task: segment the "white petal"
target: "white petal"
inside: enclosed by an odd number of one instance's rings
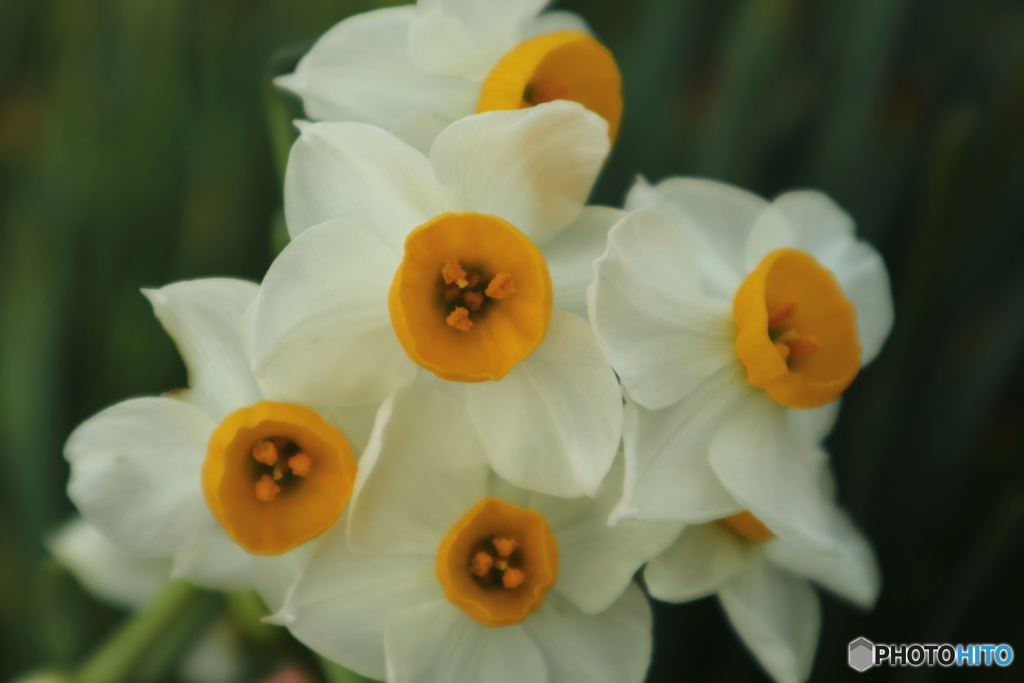
[[[297,638],[318,653],[365,677],[381,681],[385,680],[384,629],[393,615],[418,604],[443,599],[443,592],[436,577],[434,556],[430,555],[356,555],[347,548],[344,524],[338,524],[324,536],[292,591],[288,595],[284,607],[271,622],[286,625]]]
[[[392,683],[544,683],[549,679],[543,659],[537,646],[526,634],[521,625],[492,628],[480,625],[445,599],[419,605],[394,616],[388,623],[385,632],[387,659],[387,680]]]
[[[894,306],[887,269],[879,253],[868,242],[858,241],[843,252],[821,262],[835,274],[845,294],[856,307],[858,332],[862,350],[862,366],[870,363],[881,350],[892,328],[894,321]]]
[[[828,519],[829,507],[814,483],[814,473],[807,470],[796,454],[786,419],[786,409],[766,396],[757,395],[733,415],[727,424],[722,426],[711,443],[709,461],[725,487],[747,509],[781,538],[801,547],[821,552],[834,553],[839,548],[832,536]]]
[[[753,570],[742,575],[724,587],[718,595],[733,626],[743,641],[770,675],[779,683],[801,683],[808,678],[813,663],[820,627],[820,610],[817,595],[805,581],[773,567],[766,561],[756,562]]]
[[[211,278],[173,283],[159,289],[143,290],[161,323],[176,343],[188,369],[190,390],[187,401],[207,411],[215,420],[220,420],[236,410],[259,402],[262,397],[257,381],[252,374],[249,354],[251,331],[244,324],[246,312],[255,300],[259,291],[258,285],[248,281],[224,278]]]
[[[454,123],[437,137],[429,155],[438,180],[450,194],[459,210],[496,215],[510,222],[538,244],[546,243],[580,214],[609,150],[606,121],[575,102],[556,101],[521,110],[488,112],[468,117]]]
[[[737,363],[734,347],[735,331],[730,305],[703,295],[697,270],[695,250],[690,239],[669,213],[659,209],[640,209],[629,214],[613,227],[609,234],[607,250],[594,264],[595,279],[588,292],[590,316],[603,347],[633,400],[650,409],[660,409],[675,403],[692,392],[703,382],[727,365]]]
[[[352,16],[338,23],[320,38],[299,62],[294,73],[276,79],[274,83],[302,97],[307,116],[320,121],[359,121],[388,128],[410,111],[425,111],[452,120],[473,113],[479,93],[479,87],[463,79],[436,75],[416,68],[410,59],[408,47],[409,24],[416,10],[412,5],[374,10]]]
[[[757,267],[765,255],[778,248],[789,247],[806,251],[820,260],[848,247],[849,243],[842,238],[854,239],[855,225],[852,217],[825,194],[817,191],[797,191],[783,194],[776,198],[759,217],[749,236],[744,255],[746,271],[752,271]]]
[[[845,513],[836,510],[832,520],[834,535],[842,547],[842,555],[828,555],[807,551],[778,540],[768,543],[765,548],[768,557],[777,564],[793,572],[812,580],[864,609],[873,607],[881,587],[881,576],[874,554],[867,540],[854,526]]]
[[[853,218],[826,195],[815,191],[799,191],[781,195],[763,212],[750,234],[745,257],[747,268],[753,271],[767,253],[779,248],[790,247],[810,253],[824,266],[834,273],[845,294],[856,307],[858,330],[863,351],[862,364],[868,364],[879,352],[892,327],[894,317],[892,297],[887,271],[881,257],[871,245],[856,238]]]
[[[520,487],[559,496],[593,495],[611,466],[619,446],[622,424],[622,399],[614,373],[602,354],[593,331],[585,321],[570,313],[554,310],[545,339],[538,348],[499,381],[466,385],[465,392],[472,417],[494,469],[503,477]]]
[[[377,237],[362,227],[345,220],[336,220],[310,229],[288,245],[269,268],[257,302],[254,326],[254,356],[256,372],[281,398],[309,405],[351,405],[378,402],[396,388],[414,380],[416,367],[408,358],[394,334],[387,305],[388,290],[400,259]]]
[[[816,483],[824,499],[828,501],[834,500],[835,494],[834,483],[830,467],[829,456],[822,443],[831,431],[837,418],[842,401],[840,398],[822,407],[808,410],[789,408],[787,412],[789,435],[788,439],[798,459]]]
[[[755,547],[716,521],[708,524],[689,526],[665,552],[648,563],[644,573],[644,578],[651,596],[659,600],[676,603],[691,601],[716,593],[720,588],[743,572],[750,570],[755,558]]]
[[[640,177],[627,196],[626,209],[631,210],[646,207],[658,207],[669,211],[680,223],[698,249],[698,261],[706,292],[711,296],[731,302],[737,288],[747,272],[744,266],[744,251],[749,233],[767,203],[763,198],[728,184],[705,179],[673,177],[652,186]]]
[[[722,485],[708,460],[710,444],[718,431],[749,397],[750,390],[741,369],[726,367],[708,379],[682,401],[661,411],[648,411],[629,400],[626,405],[623,441],[626,460],[626,480],[623,499],[613,514],[612,521],[629,518],[657,521],[705,522],[732,514],[743,508]]]
[[[355,492],[351,503],[348,524],[349,543],[356,552],[400,552],[432,554],[453,525],[486,495],[488,470],[464,404],[449,396],[417,384],[388,398],[381,407],[369,445],[360,462]]]
[[[126,609],[137,609],[151,599],[170,576],[170,561],[165,558],[142,558],[128,554],[105,538],[97,529],[80,517],[76,516],[64,523],[58,531],[46,540],[47,547],[52,555],[72,573],[79,582],[90,594],[107,603]]]
[[[324,420],[336,427],[344,434],[354,455],[358,459],[366,447],[373,429],[380,403],[367,405],[340,407],[324,407],[314,406],[316,410]]]
[[[549,680],[561,683],[642,683],[649,665],[652,645],[652,619],[650,607],[641,590],[634,584],[630,584],[626,591],[611,607],[599,614],[586,616],[554,591],[549,593],[540,609],[523,623],[523,627],[542,652],[547,666]]]
[[[425,70],[440,74],[459,76],[475,81],[481,81],[502,56],[516,45],[524,29],[546,4],[548,0],[420,0],[417,4],[417,13],[409,32],[409,49],[414,64]]]
[[[373,232],[398,254],[402,252],[405,237],[413,228],[444,212],[446,206],[429,163],[423,155],[385,130],[364,123],[345,122],[341,123],[315,123],[304,126],[290,153],[285,180],[285,212],[289,233],[293,238],[310,227],[336,218],[347,218]]]
[[[564,30],[574,30],[589,34],[593,33],[590,27],[582,17],[574,12],[568,11],[547,11],[538,16],[526,26],[522,38],[525,39],[546,33]]]
[[[437,136],[457,118],[448,118],[429,112],[415,110],[409,112],[400,118],[389,128],[390,132],[401,140],[426,156],[429,152]]]
[[[818,443],[824,440],[831,432],[838,417],[842,402],[841,398],[821,407],[812,409],[792,409],[787,413],[791,425],[796,432],[811,442]]]
[[[271,612],[276,613],[282,609],[290,592],[294,587],[319,545],[318,539],[306,543],[291,551],[280,555],[270,556],[251,556],[253,585]]]
[[[217,526],[205,503],[201,487],[201,469],[206,455],[207,443],[217,424],[199,408],[168,398],[136,398],[112,406],[86,421],[71,434],[65,446],[65,456],[72,468],[67,493],[85,518],[116,544],[133,553],[154,557],[167,556],[191,546],[196,537]]]
[[[572,224],[565,228],[559,235],[544,246],[543,253],[551,278],[554,295],[554,309],[570,311],[587,320],[587,288],[594,277],[593,262],[605,252],[609,228],[625,215],[621,210],[602,206],[587,206]]]
[[[610,528],[607,523],[610,512],[621,497],[623,469],[621,457],[604,480],[596,498],[565,499],[535,494],[528,506],[540,513],[549,524],[559,550],[559,571],[556,589],[584,613],[595,614],[609,608],[621,595],[643,563],[656,556],[669,546],[683,528],[679,523],[661,523],[626,520]]]
[[[198,537],[192,546],[175,554],[171,577],[177,579],[186,579],[197,585],[216,590],[248,590],[253,587],[252,558],[227,536],[219,526]]]

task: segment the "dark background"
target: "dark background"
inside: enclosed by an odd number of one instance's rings
[[[1024,1],[1010,0],[569,0],[561,6],[581,12],[621,61],[627,110],[617,146],[594,199],[616,205],[638,170],[654,181],[671,174],[704,175],[733,182],[770,197],[794,186],[823,188],[854,215],[861,233],[884,254],[892,279],[898,317],[885,351],[847,393],[839,425],[830,440],[842,500],[876,544],[885,584],[876,610],[866,615],[823,595],[824,625],[812,681],[862,680],[846,666],[846,643],[861,634],[877,642],[1010,643],[1024,657],[1024,148]],[[268,75],[286,70],[313,38],[344,16],[378,5],[370,0],[0,0],[0,681],[39,665],[75,666],[123,617],[91,600],[46,554],[41,539],[73,510],[64,493],[63,440],[76,424],[108,403],[184,384],[184,367],[137,288],[195,276],[230,275],[260,279],[280,243],[280,162],[294,105],[268,88]],[[733,635],[714,600],[656,608],[656,646],[650,681],[765,681]],[[865,681],[1024,679],[1024,661],[1003,670],[881,669],[863,674]],[[285,640],[270,646],[248,639],[252,678],[303,655]],[[221,609],[215,597],[190,617],[198,624]],[[134,680],[175,680],[153,664]]]

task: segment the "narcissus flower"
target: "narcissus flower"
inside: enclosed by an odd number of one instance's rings
[[[468,404],[474,425],[495,470],[514,484],[555,495],[572,496],[595,492],[618,450],[622,419],[621,396],[617,381],[585,319],[585,289],[591,278],[591,263],[603,250],[608,228],[622,215],[619,210],[583,206],[609,148],[604,121],[573,102],[555,102],[522,111],[481,113],[456,122],[438,137],[428,158],[384,130],[361,123],[323,123],[306,125],[290,156],[285,185],[285,212],[293,240],[272,265],[261,288],[255,314],[254,352],[256,372],[278,396],[332,406],[379,401],[423,371],[441,378]]]
[[[295,72],[274,82],[302,97],[308,117],[324,121],[359,121],[383,127],[425,151],[443,127],[472,113],[520,109],[555,100],[577,101],[607,120],[609,138],[614,141],[622,114],[621,77],[613,55],[591,35],[582,19],[570,12],[539,13],[547,3],[543,0],[421,0],[418,4],[377,10],[347,18],[325,34],[299,63]]]
[[[797,547],[776,538],[766,526],[748,513],[726,520],[688,527],[666,552],[648,564],[644,575],[651,597],[670,602],[686,602],[716,593],[735,631],[768,673],[779,683],[800,683],[809,677],[819,636],[820,616],[818,597],[808,581],[813,582],[864,609],[872,608],[880,589],[879,573],[870,545],[841,511],[830,508],[827,519],[837,554],[822,554]]]
[[[595,264],[595,280],[589,292],[591,320],[628,396],[624,437],[627,469],[625,497],[614,516],[699,523],[748,511],[794,545],[825,551],[832,543],[820,496],[800,458],[831,430],[836,400],[862,367],[876,356],[893,323],[892,303],[885,265],[872,247],[855,237],[853,220],[824,194],[806,191],[784,194],[771,203],[732,186],[705,180],[674,178],[652,187],[641,179],[628,195],[627,208],[634,210],[610,231],[607,252]]]
[[[643,562],[669,547],[682,525],[628,521],[610,529],[606,518],[620,495],[621,464],[615,467],[594,498],[561,499],[515,488],[489,471],[464,404],[446,392],[427,387],[439,383],[427,375],[413,386],[402,390],[384,403],[363,460],[345,531],[340,524],[325,536],[274,619],[319,653],[364,676],[393,683],[469,683],[484,680],[640,683],[646,674],[651,648],[651,615],[644,596],[630,579]]]
[[[190,389],[162,396],[132,399],[108,408],[79,426],[68,440],[65,451],[71,470],[68,493],[86,519],[122,548],[140,556],[174,557],[173,575],[210,587],[231,588],[251,586],[251,555],[280,556],[319,536],[339,518],[354,486],[356,467],[351,447],[341,427],[366,435],[373,410],[354,410],[323,416],[307,406],[277,401],[251,373],[251,310],[259,288],[253,283],[225,278],[175,283],[146,293],[163,325],[176,342],[189,370]]]

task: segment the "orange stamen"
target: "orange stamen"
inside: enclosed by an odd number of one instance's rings
[[[801,337],[789,343],[788,347],[793,358],[806,358],[811,356],[821,349],[821,343],[813,336],[801,336]]]
[[[465,291],[462,296],[463,301],[468,309],[471,311],[476,311],[480,309],[484,300],[484,295],[478,292],[472,291]]]
[[[265,474],[261,478],[255,485],[255,494],[258,499],[265,502],[273,501],[277,496],[281,489],[270,476]]]
[[[471,560],[470,565],[470,571],[475,575],[479,577],[486,576],[489,572],[493,565],[493,558],[485,552],[481,551],[476,554]]]
[[[499,273],[491,280],[485,291],[486,296],[496,299],[502,299],[508,297],[516,291],[514,283],[509,273]]]
[[[278,453],[276,446],[271,441],[265,440],[261,440],[253,447],[252,452],[253,457],[259,462],[272,467],[277,461]]]
[[[466,272],[461,266],[457,260],[449,260],[442,269],[442,276],[446,284],[451,284],[456,283],[460,287],[465,287],[468,283],[466,280]]]
[[[467,308],[459,306],[455,308],[450,315],[447,316],[446,321],[449,326],[462,331],[468,331],[473,327],[473,323],[469,318],[469,312]]]
[[[288,459],[287,464],[291,471],[295,476],[304,477],[308,475],[311,469],[312,462],[309,456],[304,453],[299,453]]]
[[[509,568],[503,573],[502,580],[503,586],[507,589],[513,589],[522,584],[525,580],[525,574],[520,570],[513,568]]]
[[[509,557],[519,546],[518,542],[513,538],[508,539],[498,538],[494,538],[493,543],[499,554],[503,557]]]
[[[784,361],[790,356],[791,351],[790,346],[785,344],[775,343],[774,347],[778,352]]]
[[[797,305],[796,301],[790,301],[769,314],[768,323],[768,327],[775,327],[783,325],[791,321],[797,310]]]

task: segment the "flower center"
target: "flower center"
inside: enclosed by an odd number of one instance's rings
[[[412,360],[445,380],[475,382],[500,379],[543,340],[550,319],[553,296],[547,267],[538,248],[514,226],[495,216],[474,213],[446,214],[437,217],[413,230],[406,239],[403,259],[397,270],[388,296],[392,325],[400,342]]]
[[[747,371],[748,382],[763,389],[779,403],[795,408],[815,408],[831,402],[847,388],[859,372],[861,353],[856,324],[856,309],[844,295],[835,276],[807,253],[792,249],[779,249],[768,254],[740,286],[734,300],[734,315],[737,331],[736,350]]]
[[[292,440],[281,437],[270,437],[259,441],[253,446],[252,451],[255,484],[254,489],[256,498],[265,502],[274,501],[284,486],[290,489],[297,485],[300,479],[306,477],[310,472],[312,465],[310,457],[301,451],[301,447]]]
[[[484,315],[485,307],[493,300],[503,299],[515,293],[514,281],[509,273],[500,273],[489,279],[472,270],[468,271],[464,270],[457,259],[447,262],[441,271],[442,284],[441,293],[445,304],[451,309],[445,320],[448,325],[461,331],[467,332],[473,328],[472,314]]]
[[[618,130],[622,112],[621,77],[612,53],[589,34],[573,30],[563,30],[539,35],[522,42],[502,58],[484,80],[476,112],[518,109],[560,99],[575,101],[606,119],[609,124],[609,137],[613,143]]]
[[[274,555],[286,552],[326,531],[339,517],[351,494],[356,472],[355,461],[345,436],[324,421],[315,411],[298,405],[263,401],[253,406],[241,409],[228,416],[211,436],[202,475],[204,496],[212,513],[231,538],[250,554]]]
[[[546,594],[557,578],[558,550],[547,523],[539,513],[514,506],[494,498],[485,498],[461,518],[446,535],[439,547],[436,566],[438,578],[449,601],[482,625],[496,627],[520,623],[540,607]]]
[[[754,515],[748,511],[744,511],[719,520],[746,540],[754,542],[763,542],[773,540],[777,536]]]

